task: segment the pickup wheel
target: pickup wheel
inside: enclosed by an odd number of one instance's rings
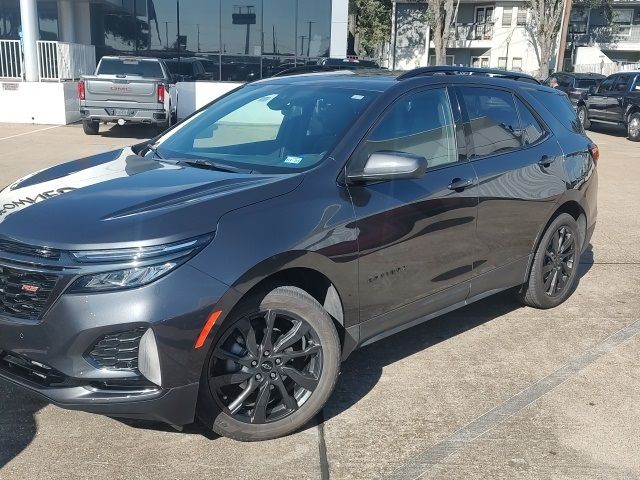
[[[85,134],[90,135],[98,135],[99,133],[99,122],[95,121],[85,120],[83,122],[83,130]]]
[[[637,112],[630,115],[627,122],[627,127],[628,139],[636,142],[640,141],[640,113]]]
[[[588,117],[588,113],[587,109],[584,105],[580,105],[577,110],[577,115],[580,122],[585,129],[589,129],[591,125]]]

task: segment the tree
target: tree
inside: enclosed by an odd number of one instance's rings
[[[539,65],[538,78],[543,79],[547,77],[549,73],[549,64],[551,57],[556,45],[558,33],[560,28],[565,0],[529,0],[531,11],[531,22],[528,29],[538,58]]]
[[[433,42],[434,40],[435,59],[436,65],[441,65],[446,64],[446,51],[449,40],[458,12],[460,0],[432,0],[428,2],[427,21],[432,30]]]
[[[364,51],[365,55],[369,57],[374,57],[381,49],[381,47],[389,42],[391,34],[391,24],[392,0],[350,0],[349,6],[350,14],[354,20],[355,30],[354,35],[358,34],[360,46]]]

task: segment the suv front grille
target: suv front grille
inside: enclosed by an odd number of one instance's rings
[[[87,355],[99,368],[103,368],[117,370],[136,370],[138,367],[138,360],[139,342],[146,329],[142,328],[139,329],[102,336]]]
[[[14,317],[26,319],[37,319],[43,311],[58,279],[57,275],[33,272],[0,265],[0,312]]]
[[[60,258],[60,251],[44,247],[40,247],[4,240],[0,240],[0,251],[17,254],[49,259],[54,259],[56,260]]]

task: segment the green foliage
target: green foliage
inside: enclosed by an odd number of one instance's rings
[[[350,0],[350,13],[356,17],[356,31],[360,36],[361,47],[363,48],[368,56],[373,56],[382,44],[389,41],[391,33],[392,0]]]

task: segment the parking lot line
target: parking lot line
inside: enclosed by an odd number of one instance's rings
[[[614,333],[592,348],[571,360],[549,375],[536,382],[486,413],[480,416],[446,438],[410,459],[406,464],[384,478],[386,479],[415,479],[424,478],[429,472],[431,468],[441,463],[447,458],[488,432],[492,430],[573,377],[588,366],[640,333],[640,319]]]
[[[0,138],[0,141],[14,138],[32,134],[52,129],[60,127],[60,125],[53,125],[55,126],[50,126],[30,131],[12,135],[5,137]]]

